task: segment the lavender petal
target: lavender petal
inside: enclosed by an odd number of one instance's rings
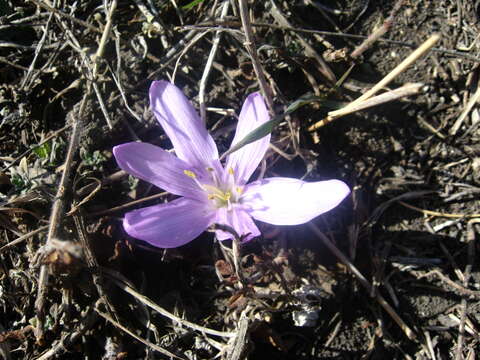
[[[271,136],[269,134],[264,137],[256,141],[241,148],[228,156],[226,168],[233,168],[237,182],[241,185],[245,184],[258,166],[267,151]],[[250,132],[270,119],[264,100],[260,93],[253,93],[247,97],[243,105],[239,118],[235,135],[231,146],[233,146],[241,140]]]
[[[191,170],[191,166],[185,162],[159,147],[146,143],[131,142],[115,146],[113,150],[114,155],[120,168],[132,175],[155,185],[173,194],[201,200],[205,198],[205,194],[192,178],[188,176],[183,172],[186,170]]]
[[[251,216],[257,220],[276,225],[295,225],[302,224],[336,207],[351,192],[346,184],[338,180],[332,180],[316,182],[305,182],[297,179],[277,177],[278,178],[269,178],[254,182],[246,186],[242,200],[245,207]]]
[[[154,246],[161,248],[172,248],[181,246],[191,241],[197,237],[209,227],[215,218],[215,212],[210,210],[201,202],[185,198],[180,198],[167,203],[143,208],[126,213],[123,223],[124,229],[130,236],[147,242]]]
[[[157,119],[174,146],[176,154],[179,158],[194,166],[201,168],[210,167],[211,160],[218,159],[218,150],[212,138],[193,107],[181,90],[174,85],[166,81],[155,81],[151,83],[150,92],[150,101],[151,107]]]

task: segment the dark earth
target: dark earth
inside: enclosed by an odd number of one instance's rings
[[[480,275],[477,257],[480,222],[480,67],[480,2],[471,0],[374,0],[222,1],[206,0],[64,1],[32,0],[28,1],[0,0],[0,356],[4,359],[164,359],[480,359]],[[232,242],[218,243],[210,231],[181,248],[163,250],[129,237],[121,227],[124,212],[174,199],[173,195],[121,173],[112,155],[112,146],[137,140],[172,148],[149,108],[148,90],[151,80],[173,79],[199,109],[201,102],[207,106],[207,124],[221,152],[228,150],[236,123],[235,117],[248,93],[266,88],[273,100],[275,114],[280,115],[301,96],[307,103],[281,119],[272,130],[272,145],[255,176],[290,176],[311,181],[339,178],[349,185],[353,193],[337,208],[305,225],[283,227],[259,224],[263,236],[240,246],[238,262],[232,260]],[[314,130],[311,126],[364,94],[434,34],[439,34],[439,41],[389,82],[377,95],[418,82],[418,92],[339,117]],[[250,22],[241,23],[241,5],[245,6]],[[207,60],[217,40],[219,44],[212,63]],[[245,32],[253,34],[253,51],[245,37]],[[257,62],[265,82],[252,66]],[[372,41],[358,50],[368,36]]]

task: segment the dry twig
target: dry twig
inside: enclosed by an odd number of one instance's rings
[[[343,116],[362,110],[389,102],[398,100],[402,98],[418,94],[421,90],[424,85],[423,83],[408,83],[399,88],[386,92],[361,102],[355,105],[350,106],[346,107],[342,115]],[[325,125],[335,118],[326,117],[328,118],[321,120],[308,128],[309,131],[313,131]]]
[[[367,50],[375,42],[389,30],[393,23],[395,19],[396,14],[399,10],[403,4],[404,0],[398,0],[395,4],[388,18],[384,22],[382,26],[377,29],[354,50],[350,55],[353,59],[357,58]]]
[[[154,350],[164,355],[172,358],[172,357],[176,359],[185,360],[184,358],[180,357],[165,349],[144,339],[137,335],[132,331],[128,329],[110,316],[102,312],[97,308],[94,310],[102,317],[116,327],[129,335],[138,341],[149,347]]]
[[[0,247],[0,253],[9,248],[13,246],[17,245],[39,233],[44,232],[42,231],[48,230],[49,226],[50,225],[46,225],[38,228],[37,229],[30,232],[21,236],[14,240]]]
[[[205,89],[215,56],[217,52],[221,37],[222,31],[220,30],[215,33],[213,40],[211,49],[203,72],[199,87],[199,98],[200,112],[201,118],[205,124],[206,122],[206,114],[205,93]],[[223,20],[227,15],[229,8],[230,1],[228,0],[223,2],[220,18]]]
[[[163,316],[167,317],[173,321],[197,331],[210,335],[230,338],[236,336],[236,332],[228,332],[220,331],[204,327],[196,324],[184,319],[180,318],[164,309],[152,301],[147,297],[139,293],[131,286],[121,281],[111,272],[107,269],[104,269],[105,274],[109,276],[113,282],[123,290],[137,299],[137,300],[156,311]]]
[[[77,150],[83,128],[83,115],[89,93],[87,90],[78,109],[78,113],[74,115],[75,109],[70,112],[70,116],[72,117],[73,127],[66,159],[63,167],[64,169],[59,185],[55,201],[52,207],[46,244],[47,247],[53,239],[58,237],[58,235],[64,214],[66,195],[69,188],[71,171],[73,160]],[[40,269],[37,298],[35,303],[35,307],[37,315],[37,321],[36,336],[39,341],[43,338],[43,330],[45,313],[44,309],[49,275],[49,265],[43,264]]]
[[[323,77],[331,83],[335,84],[337,80],[335,75],[332,71],[328,65],[323,59],[308,42],[301,37],[296,34],[299,41],[300,41],[301,45],[305,47],[307,54],[313,58],[317,63],[319,67],[318,69]],[[282,14],[275,2],[272,0],[270,2],[271,5],[272,15],[275,19],[280,25],[285,27],[292,28],[286,17]]]
[[[453,136],[457,134],[458,131],[473,108],[480,100],[480,85],[479,83],[475,92],[470,98],[468,102],[464,108],[462,112],[452,127],[449,132],[449,134]]]
[[[273,116],[275,115],[274,104],[273,102],[271,90],[267,83],[265,75],[259,60],[256,47],[253,33],[251,23],[248,12],[248,8],[246,0],[238,0],[239,2],[240,15],[243,28],[245,36],[245,42],[244,44],[250,56],[255,73],[259,82],[260,88],[268,106],[270,114]]]
[[[464,276],[463,287],[467,288],[472,272],[473,267],[475,260],[475,233],[473,227],[475,223],[480,223],[480,219],[469,220],[467,231],[468,257],[468,262],[464,272]],[[455,356],[455,360],[462,360],[465,326],[467,315],[467,299],[463,298],[461,302],[461,312],[459,328],[457,340],[457,346]]]
[[[328,122],[345,115],[351,113],[351,109],[357,106],[371,97],[386,86],[408,67],[422,56],[440,39],[440,35],[433,35],[426,41],[403,61],[381,80],[377,84],[364,94],[349,104],[345,107],[341,109],[329,112],[326,121]],[[319,122],[310,127],[309,130],[311,131],[318,127]]]
[[[366,288],[368,292],[372,292],[372,286],[364,276],[360,272],[347,258],[328,238],[327,236],[323,234],[317,226],[313,223],[309,221],[308,225],[310,228],[323,242],[334,254],[341,262],[345,264],[348,268],[356,277],[362,285]],[[417,337],[407,324],[403,321],[397,313],[388,303],[377,291],[375,297],[379,303],[383,308],[392,318],[402,330],[407,337],[412,340],[416,339]]]

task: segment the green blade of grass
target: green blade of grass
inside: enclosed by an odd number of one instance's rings
[[[222,155],[222,159],[230,154],[251,143],[262,138],[271,133],[276,126],[288,115],[305,105],[316,102],[325,107],[334,110],[342,107],[343,103],[327,100],[322,97],[315,96],[310,94],[307,94],[297,99],[289,105],[284,113],[276,116],[250,132],[241,140]]]
[[[185,5],[181,7],[183,11],[184,10],[189,10],[196,6],[197,5],[203,2],[205,0],[194,0],[188,4]]]

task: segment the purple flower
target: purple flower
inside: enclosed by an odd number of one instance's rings
[[[176,156],[156,146],[147,143],[131,142],[114,147],[113,152],[120,168],[133,175],[181,197],[167,203],[146,207],[126,213],[123,224],[127,234],[161,248],[174,248],[190,242],[214,223],[229,225],[247,241],[261,234],[252,218],[275,225],[292,225],[301,224],[337,206],[351,192],[346,184],[338,180],[323,181],[310,183],[295,179],[282,177],[270,178],[247,183],[267,151],[270,140],[270,134],[229,155],[224,166],[220,163],[217,147],[195,110],[183,93],[177,87],[166,81],[154,81],[150,88],[150,102],[154,113],[173,145]],[[232,146],[257,127],[270,119],[262,96],[258,92],[248,96],[242,108]],[[231,234],[217,229],[216,235],[219,240],[233,238]]]

